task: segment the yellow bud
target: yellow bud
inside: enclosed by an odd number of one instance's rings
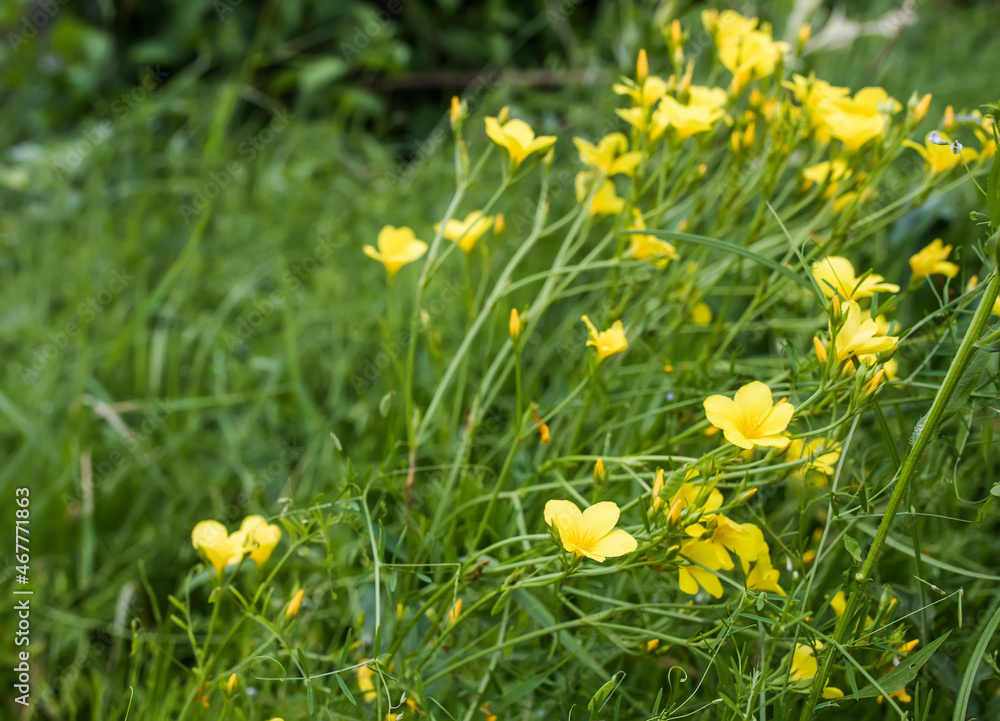
[[[654,638],[646,643],[646,651],[651,652],[657,649],[660,644],[660,640]]]
[[[238,680],[236,673],[233,673],[228,680],[226,687],[228,695],[232,695],[236,689]]]
[[[969,280],[966,289],[966,293],[970,292],[977,287],[979,282],[978,275],[973,275]]]
[[[508,120],[509,110],[508,106],[503,106],[500,110],[497,116],[498,121],[502,125]]]
[[[636,73],[637,79],[640,84],[644,83],[649,73],[649,68],[646,50],[644,48],[639,51],[636,68]]]
[[[405,608],[402,603],[398,603],[396,610],[397,621],[402,622],[404,618],[405,612]]]
[[[676,525],[679,520],[680,515],[683,508],[684,501],[682,499],[678,499],[671,507],[668,514],[668,517],[671,524]]]
[[[927,93],[919,101],[914,111],[914,117],[917,122],[921,121],[925,116],[929,107],[932,97],[931,93]]]
[[[457,96],[453,96],[451,100],[450,113],[449,115],[452,126],[455,127],[463,117],[463,108],[462,103]]]
[[[495,216],[494,223],[494,234],[498,236],[502,235],[505,229],[505,219],[503,213],[499,213]]]
[[[948,105],[945,110],[944,116],[942,122],[943,128],[947,130],[952,128],[956,124],[955,117],[953,107],[950,105]]]
[[[693,59],[688,62],[685,72],[678,87],[678,93],[684,93],[689,87],[693,77],[693,72],[695,63]]]
[[[876,390],[885,373],[884,368],[880,368],[876,373],[871,380],[866,383],[864,387],[865,394],[869,396]]]
[[[745,147],[749,147],[753,144],[755,136],[755,122],[750,122],[745,129],[743,138],[742,142]]]
[[[605,468],[602,459],[599,458],[596,463],[594,469],[594,476],[595,480],[605,480],[606,477],[605,472]]]
[[[798,51],[800,54],[811,34],[811,25],[808,23],[804,23],[801,27],[798,34]]]
[[[814,336],[813,341],[815,351],[818,359],[821,364],[826,364],[828,357],[827,350],[818,337]]]
[[[519,315],[516,308],[512,308],[510,316],[509,327],[510,336],[515,342],[520,339],[521,329],[521,325]]]
[[[448,617],[448,623],[452,624],[456,623],[461,613],[463,602],[461,598],[458,598],[455,602],[449,612]]]
[[[674,19],[671,24],[671,39],[674,46],[678,47],[682,46],[683,42],[682,28],[679,19]]]
[[[832,299],[832,306],[833,314],[834,318],[839,318],[841,314],[841,305],[839,296],[834,296]]]
[[[807,550],[803,555],[803,561],[804,565],[808,565],[814,562],[817,554],[815,550]]]
[[[299,612],[304,596],[304,589],[300,589],[293,597],[289,603],[285,613],[286,619],[292,619],[296,617]]]
[[[750,488],[736,498],[735,505],[739,506],[744,504],[757,493],[758,489],[756,488]]]
[[[659,495],[663,489],[664,481],[664,472],[662,469],[658,469],[652,488],[653,503],[652,504],[652,511],[655,512],[661,507],[663,502]]]
[[[688,218],[682,218],[678,223],[676,227],[676,232],[686,232],[689,226]]]
[[[730,142],[731,148],[734,153],[739,153],[741,148],[740,135],[735,132],[730,135]]]

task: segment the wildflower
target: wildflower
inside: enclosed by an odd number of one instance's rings
[[[684,482],[669,500],[671,522],[676,523],[685,509],[689,508],[706,513],[711,513],[721,507],[724,499],[721,492],[702,483]],[[707,533],[708,529],[700,523],[694,523],[686,526],[685,531],[691,537],[699,538]]]
[[[299,589],[293,597],[286,608],[285,615],[286,619],[290,620],[294,618],[298,615],[304,596],[304,589]]]
[[[899,291],[899,285],[883,282],[883,276],[872,273],[868,274],[862,281],[857,278],[852,264],[845,258],[837,256],[829,256],[813,264],[812,272],[823,293],[829,298],[833,298],[838,295],[845,300],[855,300],[861,298],[870,297],[877,292],[885,292],[894,293]]]
[[[613,84],[612,89],[616,94],[629,96],[633,103],[634,109],[641,110],[648,110],[662,97],[666,94],[668,87],[667,83],[660,77],[653,75],[647,77],[641,86],[631,81],[627,81],[623,84]],[[621,116],[621,110],[615,111]]]
[[[692,321],[695,325],[704,326],[711,324],[713,316],[711,308],[706,302],[698,302],[692,309]]]
[[[815,678],[818,666],[812,646],[803,644],[796,644],[792,656],[789,680],[793,682],[810,680]],[[841,690],[827,685],[823,691],[823,699],[841,698],[844,694]],[[822,649],[822,645],[817,641],[817,647]]]
[[[844,305],[844,317],[840,329],[837,333],[834,343],[838,361],[843,362],[861,356],[875,355],[894,349],[898,341],[898,337],[882,335],[877,322],[869,317],[863,320],[859,305],[853,301],[846,301]]]
[[[580,159],[584,164],[599,170],[608,177],[621,173],[627,176],[631,176],[642,159],[642,153],[636,151],[628,152],[628,141],[624,135],[616,132],[607,135],[595,145],[579,137],[575,137],[573,141],[579,152]]]
[[[444,227],[443,237],[457,243],[465,253],[469,253],[473,248],[478,240],[493,226],[494,220],[493,216],[484,216],[481,211],[477,210],[467,214],[464,220],[450,219]],[[441,231],[441,222],[435,225],[435,231]]]
[[[772,40],[770,29],[757,29],[758,18],[746,18],[732,10],[725,10],[720,14],[716,11],[703,11],[702,16],[703,24],[715,41],[720,61],[734,76],[734,87],[739,88],[754,77],[764,77],[772,75],[783,53],[790,49],[787,43]]]
[[[808,459],[807,463],[802,468],[802,473],[814,471],[830,477],[834,472],[834,466],[840,459],[840,450],[829,450],[828,441],[820,437],[807,442],[800,439],[793,439],[787,448],[786,457],[791,460]]]
[[[226,687],[228,695],[232,695],[235,691],[237,687],[238,678],[236,673],[232,673],[228,680]]]
[[[792,91],[798,101],[807,111],[810,123],[818,140],[825,142],[830,141],[830,132],[824,120],[824,114],[819,110],[824,103],[838,99],[850,94],[850,88],[833,86],[827,82],[817,78],[812,73],[808,78],[799,74],[794,74],[792,81],[784,81],[783,86]]]
[[[546,503],[544,511],[545,522],[556,529],[563,548],[577,556],[583,556],[602,563],[607,557],[618,557],[633,551],[638,547],[634,537],[624,530],[614,528],[619,519],[620,511],[618,505],[608,501],[596,503],[582,512],[572,502],[564,500],[551,500]]]
[[[738,389],[734,400],[720,394],[707,397],[703,404],[707,416],[712,425],[722,430],[726,439],[733,444],[749,450],[755,446],[769,446],[783,448],[788,445],[789,439],[780,435],[787,427],[794,412],[794,407],[785,400],[773,405],[771,390],[763,382],[754,381]]]
[[[616,321],[609,329],[598,332],[587,315],[580,318],[587,326],[590,337],[585,345],[593,346],[597,349],[598,363],[610,356],[621,352],[627,349],[628,343],[621,320]]]
[[[838,619],[842,616],[846,609],[846,597],[844,591],[838,591],[830,600],[830,607],[834,612]],[[866,630],[871,627],[874,623],[873,619],[869,616],[866,616],[865,627]]]
[[[842,141],[848,150],[855,151],[871,140],[882,135],[886,126],[886,114],[896,113],[902,106],[881,87],[867,87],[858,91],[853,98],[839,97],[824,100],[816,109],[823,123],[829,130],[831,136]]]
[[[518,119],[512,119],[505,122],[499,117],[486,117],[485,122],[487,135],[498,145],[506,149],[510,157],[513,170],[517,169],[526,158],[534,153],[547,150],[555,144],[557,138],[553,136],[536,136],[532,128],[525,121]]]
[[[377,697],[373,679],[375,674],[373,670],[367,666],[368,660],[367,660],[357,667],[358,687],[362,694],[364,702],[370,703],[375,701]]]
[[[904,145],[917,151],[924,159],[928,169],[932,175],[943,173],[958,165],[975,160],[979,155],[975,149],[963,147],[960,143],[953,142],[945,135],[937,131],[933,131],[926,136],[924,146],[907,139],[902,141]]]
[[[602,215],[616,215],[624,209],[625,201],[617,195],[613,182],[609,179],[604,178],[597,192],[591,200],[588,209],[588,213],[593,216]],[[575,184],[577,199],[580,203],[585,202],[589,194],[588,184],[595,177],[589,172],[581,172],[576,175]]]
[[[679,568],[679,583],[681,591],[690,595],[697,595],[699,586],[715,598],[720,598],[723,594],[722,584],[719,579],[711,570],[719,570],[721,566],[716,552],[710,543],[700,540],[692,540],[684,542],[681,546],[680,554],[698,565],[691,565]]]
[[[537,409],[533,404],[532,409],[534,420],[538,426],[540,437],[540,444],[547,445],[551,443],[551,440],[549,428],[547,424],[541,422],[542,418],[537,411]]]
[[[823,161],[813,165],[803,171],[803,176],[806,181],[803,189],[808,190],[813,184],[822,185],[828,184],[823,196],[828,199],[835,195],[841,178],[845,180],[851,177],[852,173],[845,160],[840,157],[831,161]]]
[[[521,333],[521,321],[516,308],[512,308],[511,311],[509,323],[509,333],[511,338],[515,343],[519,340]]]
[[[716,553],[721,568],[728,571],[734,567],[730,552],[735,553],[746,570],[749,563],[758,560],[760,555],[769,553],[761,529],[752,523],[738,524],[722,514],[715,514],[710,517],[708,524],[708,533],[700,537],[712,546]],[[690,527],[687,531],[688,535],[692,535]]]
[[[785,592],[778,582],[780,576],[780,572],[773,568],[769,553],[761,553],[753,567],[747,575],[746,580],[747,588],[765,592],[772,592],[785,595]]]
[[[394,277],[403,266],[420,258],[427,252],[428,247],[426,243],[417,239],[412,229],[406,226],[398,227],[384,226],[379,233],[376,241],[377,249],[367,244],[362,249],[367,256],[380,262],[385,266],[390,278]]]
[[[670,243],[647,234],[629,234],[631,255],[637,259],[651,262],[653,266],[659,269],[665,268],[669,261],[678,257],[675,247]],[[632,209],[633,220],[632,224],[628,226],[628,230],[647,230],[642,215],[636,207]]]
[[[223,524],[213,520],[198,522],[192,532],[192,545],[215,569],[218,574],[222,574],[226,566],[238,564],[247,553],[258,566],[262,566],[268,559],[281,537],[281,530],[276,526],[269,524],[260,516],[251,516],[244,519],[239,530],[230,535]]]
[[[700,90],[698,95],[692,93],[688,104],[682,104],[668,94],[661,99],[653,116],[650,138],[654,140],[668,127],[673,128],[680,140],[685,140],[693,135],[711,130],[715,124],[724,114],[719,106],[715,106],[714,99],[709,95],[703,95]],[[720,90],[724,100],[725,92]]]
[[[960,269],[957,265],[946,260],[952,249],[951,245],[943,246],[942,239],[937,238],[910,258],[909,262],[913,275],[913,281],[917,281],[931,275],[940,274],[950,278],[955,277]]]
[[[645,648],[647,653],[650,653],[658,648],[660,644],[660,639],[656,638],[647,641]]]

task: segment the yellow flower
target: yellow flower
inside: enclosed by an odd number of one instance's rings
[[[825,102],[834,100],[850,95],[850,88],[833,86],[827,82],[817,79],[813,73],[807,78],[799,74],[793,74],[793,81],[785,81],[782,85],[792,91],[798,101],[808,112],[810,123],[816,134],[817,138],[822,142],[828,142],[831,134],[825,124],[824,115],[819,109]]]
[[[844,591],[838,591],[830,600],[830,606],[839,620],[846,609],[846,597]],[[866,630],[871,627],[874,623],[873,619],[869,616],[866,616],[865,627]]]
[[[509,333],[512,340],[516,342],[520,338],[521,332],[521,323],[519,315],[516,309],[512,307],[509,322]]]
[[[711,324],[713,316],[711,308],[706,302],[698,302],[692,309],[692,321],[695,325],[704,326]]]
[[[668,85],[662,78],[654,75],[647,77],[641,86],[627,79],[625,84],[613,84],[612,89],[616,94],[629,96],[635,106],[639,109],[650,109],[668,90]]]
[[[198,522],[192,532],[192,545],[215,569],[218,574],[222,574],[226,566],[238,564],[247,553],[260,568],[267,561],[281,537],[281,531],[277,526],[269,524],[260,516],[251,516],[244,519],[239,530],[230,535],[223,524],[213,520]]]
[[[835,256],[829,256],[813,264],[812,272],[823,293],[828,297],[832,298],[838,295],[845,300],[853,300],[872,296],[875,292],[885,292],[894,293],[899,291],[899,285],[883,282],[883,276],[872,273],[868,274],[863,281],[859,281],[852,265],[846,258]]]
[[[642,153],[636,151],[628,152],[628,141],[624,135],[616,132],[605,136],[595,145],[579,137],[572,139],[579,152],[580,160],[585,164],[599,170],[608,177],[621,173],[627,176],[631,176],[642,159]]]
[[[790,49],[787,43],[774,41],[769,30],[757,29],[758,19],[744,17],[732,10],[727,10],[719,14],[715,11],[703,11],[702,19],[706,29],[714,38],[721,63],[734,74],[734,86],[740,87],[754,77],[765,77],[773,74],[777,63],[783,53]]]
[[[634,234],[629,235],[631,255],[637,259],[651,262],[653,266],[659,269],[665,268],[670,260],[679,257],[674,246],[668,242],[659,239],[653,236],[645,234]],[[646,228],[641,212],[636,208],[632,208],[633,223],[628,226],[628,230],[645,230]]]
[[[405,265],[418,259],[426,253],[428,248],[427,244],[417,239],[411,228],[404,226],[398,228],[391,226],[384,226],[379,233],[376,241],[377,249],[367,244],[362,249],[367,256],[380,262],[385,266],[390,278],[394,277],[397,272]]]
[[[789,680],[793,682],[810,680],[815,678],[818,666],[812,646],[803,644],[796,644],[792,657]],[[844,695],[842,691],[828,685],[823,689],[823,699],[830,699],[839,698]],[[817,647],[822,649],[822,645],[817,641]]]
[[[795,408],[784,400],[774,406],[770,389],[762,382],[754,381],[738,389],[734,400],[720,394],[707,397],[703,404],[708,420],[716,427],[722,430],[726,439],[733,444],[749,450],[755,446],[769,446],[783,448],[789,444],[789,438],[779,435],[787,428]]]
[[[546,150],[553,146],[556,141],[556,136],[542,136],[536,137],[532,128],[525,121],[518,119],[512,119],[503,123],[497,117],[486,117],[485,122],[487,135],[498,145],[508,150],[513,169],[516,170],[525,159],[534,153]]]
[[[582,512],[574,503],[564,500],[551,500],[546,503],[544,511],[545,522],[556,529],[563,548],[577,556],[583,556],[602,563],[607,557],[617,557],[634,551],[637,547],[637,542],[627,531],[614,528],[619,519],[620,511],[616,503],[604,501],[594,504]]]
[[[364,702],[370,703],[375,701],[377,696],[373,679],[375,674],[373,670],[366,665],[367,661],[357,667],[358,687],[362,694]]]
[[[760,528],[751,523],[741,524],[735,522],[722,514],[715,514],[710,517],[708,525],[710,535],[706,534],[700,539],[710,544],[717,556],[720,569],[728,570],[734,568],[730,552],[736,553],[744,569],[749,568],[749,563],[755,561],[763,554],[768,554],[768,548]],[[693,535],[690,528],[687,531],[688,535]]]
[[[721,507],[724,499],[722,493],[714,488],[709,489],[704,483],[684,482],[670,499],[668,512],[672,517],[672,522],[676,522],[679,518],[682,511],[689,508],[706,513],[711,513]],[[700,523],[686,525],[685,530],[687,535],[698,538],[707,533],[708,529]]]
[[[616,215],[624,209],[625,201],[617,195],[613,182],[609,179],[605,178],[590,203],[588,210],[589,215]],[[586,201],[590,191],[589,185],[595,176],[590,172],[585,171],[577,174],[575,180],[575,186],[578,202],[582,203]]]
[[[828,183],[824,194],[824,198],[831,198],[836,194],[840,179],[849,179],[852,173],[845,160],[838,158],[831,161],[824,161],[811,166],[803,171],[803,175],[806,180],[804,189],[808,190],[814,183],[821,186]]]
[[[723,111],[706,104],[682,104],[670,95],[662,97],[654,114],[650,138],[654,140],[659,136],[666,127],[673,127],[680,141],[686,139],[693,135],[711,130],[716,122],[723,116]]]
[[[621,320],[616,321],[609,329],[598,332],[586,314],[580,318],[587,325],[590,337],[585,345],[594,346],[597,350],[599,363],[609,356],[622,352],[627,349],[628,343]]]
[[[853,98],[843,97],[827,98],[817,107],[816,111],[832,136],[842,141],[849,150],[857,150],[872,139],[883,135],[886,125],[886,114],[897,113],[901,106],[897,101],[890,97],[884,89],[877,87],[867,87],[858,91]]]
[[[911,257],[909,261],[913,276],[912,280],[916,281],[935,274],[940,274],[950,278],[956,277],[960,267],[946,260],[952,249],[951,245],[944,246],[941,238],[937,238]]]
[[[933,130],[926,137],[924,146],[907,139],[903,141],[904,145],[917,151],[924,159],[930,172],[934,174],[944,173],[954,167],[975,160],[979,154],[974,149],[965,147],[958,143],[952,143],[948,136]]]
[[[829,450],[828,440],[819,438],[806,442],[800,439],[793,439],[790,443],[786,452],[786,457],[790,460],[810,459],[802,468],[802,472],[815,471],[827,476],[834,474],[834,466],[840,459],[840,450]]]
[[[773,592],[785,595],[785,592],[779,583],[780,572],[773,568],[770,557],[768,553],[761,553],[752,569],[746,577],[746,584],[749,589],[754,589],[764,592]]]
[[[304,589],[299,589],[288,604],[285,613],[285,617],[289,620],[294,618],[298,615],[304,596]]]
[[[493,227],[494,216],[484,216],[481,211],[476,210],[469,213],[462,222],[451,218],[444,227],[443,237],[458,243],[460,248],[466,253],[470,252],[481,237]],[[435,224],[435,231],[441,230],[441,224]]]
[[[862,356],[868,356],[890,351],[895,348],[899,337],[882,335],[876,321],[870,318],[862,319],[862,313],[858,304],[853,301],[846,301],[843,306],[844,314],[841,328],[837,333],[834,343],[838,361],[842,362]]]
[[[709,542],[698,540],[685,541],[681,546],[680,554],[689,560],[702,566],[692,565],[679,568],[679,583],[681,591],[690,595],[697,595],[699,586],[715,598],[720,598],[723,594],[723,589],[720,579],[710,570],[719,570],[721,566],[715,549]]]
[[[645,648],[647,653],[650,653],[658,648],[660,644],[660,640],[656,638],[647,641]]]

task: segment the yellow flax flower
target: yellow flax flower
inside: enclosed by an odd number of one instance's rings
[[[631,234],[629,238],[631,255],[637,259],[650,262],[653,266],[659,269],[665,268],[669,261],[679,257],[675,247],[668,242],[647,234]],[[632,209],[633,220],[632,224],[628,226],[628,230],[647,230],[641,212],[636,208]]]
[[[758,18],[747,18],[732,10],[725,10],[721,14],[716,11],[702,11],[702,22],[715,41],[720,61],[734,76],[734,85],[737,89],[755,77],[765,77],[773,74],[777,63],[783,54],[790,49],[788,44],[773,40],[769,29],[757,29]]]
[[[761,530],[753,523],[738,524],[722,514],[714,514],[709,519],[707,526],[701,526],[708,531],[701,539],[710,544],[717,556],[720,569],[729,570],[734,567],[730,552],[735,553],[745,570],[749,567],[749,563],[757,560],[761,554],[768,554],[768,548]],[[688,535],[694,535],[689,527],[687,531]]]
[[[890,97],[884,89],[879,87],[867,87],[858,91],[853,98],[843,97],[830,98],[821,103],[816,110],[822,122],[829,130],[831,136],[842,141],[848,150],[854,151],[859,149],[869,141],[883,135],[887,123],[886,116],[899,111],[901,107],[898,101]]]
[[[692,565],[680,567],[678,572],[680,589],[686,594],[693,595],[698,593],[699,586],[715,598],[720,598],[723,594],[723,589],[720,579],[710,571],[722,568],[713,545],[703,540],[690,540],[681,544],[680,554],[692,562]]]
[[[450,219],[444,227],[443,237],[457,243],[465,253],[469,253],[481,237],[493,227],[494,216],[484,216],[481,211],[477,210],[467,214],[464,220]],[[435,231],[440,231],[442,225],[439,223],[435,225]]]
[[[628,152],[628,141],[624,135],[616,132],[607,135],[595,145],[579,137],[575,137],[573,141],[579,152],[580,160],[586,165],[597,169],[609,177],[620,173],[630,177],[642,159],[642,153],[636,151]]]
[[[239,530],[230,534],[222,523],[213,520],[198,522],[192,532],[192,545],[215,569],[220,576],[227,566],[238,564],[247,553],[258,567],[265,564],[281,537],[281,531],[276,525],[268,524],[262,516],[249,516],[243,521]]]
[[[761,553],[753,567],[747,575],[746,580],[747,588],[765,592],[772,592],[784,595],[786,593],[779,583],[780,572],[773,568],[769,553]]]
[[[709,489],[704,483],[684,482],[670,499],[667,511],[671,518],[671,522],[676,522],[685,509],[691,508],[693,512],[700,511],[705,514],[710,514],[722,506],[724,498],[721,492],[714,488]],[[709,531],[706,526],[699,522],[686,525],[685,534],[698,539]]]
[[[606,501],[594,504],[582,512],[574,503],[564,500],[551,500],[546,503],[544,511],[545,522],[556,529],[563,548],[577,556],[583,556],[602,563],[607,557],[618,557],[634,551],[637,547],[637,540],[627,532],[621,529],[615,529],[620,513],[619,507],[615,503]]]
[[[544,151],[552,147],[558,139],[554,136],[536,136],[529,124],[519,119],[512,119],[502,123],[497,117],[486,117],[485,122],[487,135],[498,145],[506,149],[510,157],[513,169],[516,170],[525,159],[534,153]]]
[[[947,171],[956,166],[973,161],[979,156],[976,150],[964,147],[959,143],[954,143],[944,134],[937,131],[932,131],[926,137],[924,146],[907,139],[903,141],[903,145],[915,150],[923,157],[930,173],[936,175]]]
[[[667,95],[662,98],[653,116],[652,127],[650,138],[654,140],[668,127],[673,128],[680,140],[685,140],[693,135],[711,130],[724,113],[721,109],[712,106],[692,103],[687,105],[682,104],[671,96]]]
[[[834,341],[834,345],[838,361],[842,362],[865,356],[872,356],[893,350],[898,342],[898,337],[882,335],[877,322],[869,317],[862,320],[862,313],[859,305],[853,301],[846,301],[843,305],[843,318],[841,326]]]
[[[869,297],[878,292],[885,292],[894,293],[899,291],[899,285],[884,282],[883,276],[871,273],[861,281],[856,275],[852,264],[845,258],[837,256],[829,256],[813,264],[812,273],[822,291],[829,299],[839,295],[843,300],[852,300]]]
[[[944,246],[941,238],[937,238],[910,258],[909,262],[912,272],[912,282],[917,281],[932,275],[939,274],[951,278],[955,277],[959,271],[959,266],[946,260],[952,249],[952,245]]]
[[[624,209],[625,201],[617,195],[614,184],[610,179],[604,178],[600,187],[592,199],[588,208],[588,214],[592,216],[605,215],[616,215]],[[589,195],[594,174],[589,171],[584,171],[577,174],[575,180],[575,189],[578,202],[582,203],[586,201]]]
[[[803,644],[796,644],[792,656],[789,680],[793,682],[806,681],[815,678],[818,666],[813,647]],[[833,699],[843,697],[843,692],[839,689],[827,685],[823,691],[823,699]],[[817,641],[817,647],[822,649],[822,644]]]
[[[596,347],[599,362],[612,355],[622,352],[627,349],[628,343],[621,320],[616,321],[609,329],[598,332],[586,314],[580,318],[587,326],[590,337],[586,345]]]
[[[840,458],[840,450],[830,450],[829,442],[821,437],[806,442],[800,439],[793,439],[788,446],[785,457],[789,460],[809,459],[807,463],[803,465],[800,472],[803,476],[806,472],[814,471],[830,477],[834,472],[834,467]]]
[[[358,689],[361,691],[363,699],[367,704],[376,701],[377,693],[374,686],[374,678],[375,672],[365,664],[369,661],[365,661],[362,665],[358,666],[357,670],[358,682]]]
[[[627,79],[624,83],[613,84],[612,89],[616,94],[629,96],[634,106],[647,109],[651,108],[657,101],[667,93],[669,87],[666,81],[656,75],[649,75],[641,85]]]
[[[850,178],[852,173],[845,160],[838,158],[831,161],[824,161],[813,165],[803,171],[803,176],[806,181],[803,188],[807,190],[814,184],[822,186],[828,184],[823,196],[828,199],[836,195],[840,180]]]
[[[399,227],[384,226],[379,233],[376,242],[377,248],[366,244],[362,249],[367,256],[380,262],[384,265],[390,278],[394,277],[397,272],[405,265],[422,257],[428,250],[427,244],[416,238],[412,229],[406,226]]]
[[[705,414],[713,426],[722,430],[726,439],[733,444],[745,449],[751,449],[755,446],[767,446],[785,448],[790,440],[780,434],[787,428],[795,409],[786,401],[773,404],[771,391],[765,383],[754,381],[738,389],[734,399],[719,395],[712,395],[704,401]]]
[[[792,81],[785,81],[782,85],[793,92],[800,105],[806,109],[811,125],[817,139],[824,143],[830,141],[830,132],[824,121],[824,115],[819,108],[826,102],[849,96],[850,88],[833,86],[825,81],[818,79],[811,73],[808,78],[799,74],[794,74]]]

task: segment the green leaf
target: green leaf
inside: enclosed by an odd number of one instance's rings
[[[859,565],[862,561],[862,550],[860,545],[857,540],[850,536],[845,534],[844,539],[844,544],[846,549],[854,561]]]
[[[742,256],[783,275],[798,285],[811,290],[815,290],[808,280],[796,272],[776,261],[739,245],[704,236],[673,231],[647,229],[638,232],[667,240],[673,240],[679,243],[688,242],[724,252]]]
[[[878,687],[870,683],[858,691],[854,698],[871,698],[900,691],[909,683],[915,679],[920,669],[948,637],[952,631],[948,632],[920,650],[902,659],[898,666],[888,673],[877,679]]]
[[[357,706],[356,700],[354,698],[351,692],[341,677],[339,673],[333,675],[342,691],[349,701],[353,706]]]
[[[603,708],[611,694],[624,677],[624,672],[618,672],[596,692],[589,702],[587,707],[592,716],[600,712]]]

